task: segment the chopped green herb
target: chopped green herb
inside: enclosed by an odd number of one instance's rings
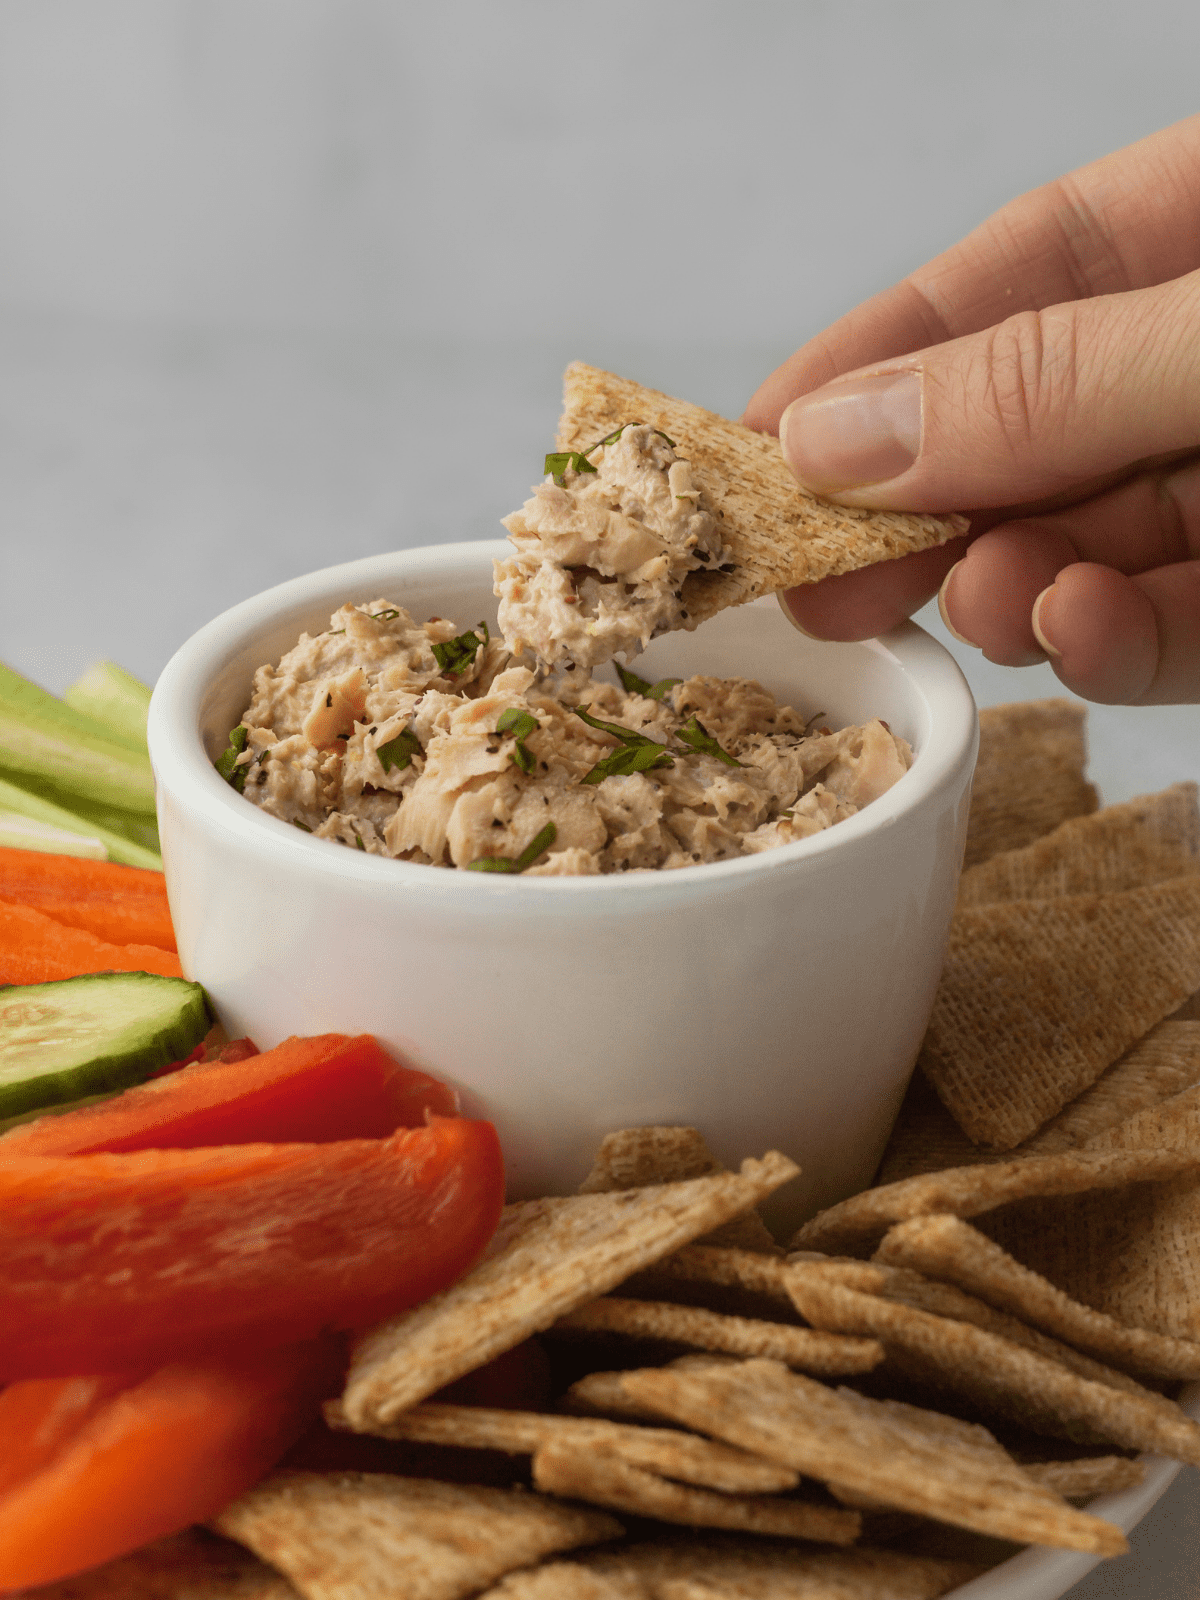
[[[311,835],[313,830],[303,822],[298,820],[293,820],[293,826],[303,832]]]
[[[376,749],[376,754],[386,774],[394,770],[403,770],[409,766],[413,757],[424,753],[416,735],[410,729],[406,729],[394,738]]]
[[[358,850],[365,852],[366,848],[360,834],[355,831],[356,846]]]
[[[695,751],[712,756],[731,767],[743,767],[742,763],[726,752],[712,736],[704,728],[694,713],[689,720],[676,733],[676,737]]]
[[[243,793],[247,773],[246,764],[237,765],[237,758],[245,751],[248,737],[248,728],[242,723],[230,731],[228,746],[214,763],[215,769],[224,780],[239,793]]]
[[[556,825],[550,821],[535,837],[521,854],[516,859],[499,857],[482,857],[466,864],[465,870],[472,870],[511,874],[521,873],[534,864],[539,856],[553,844],[557,836]]]
[[[565,483],[565,474],[568,469],[580,473],[597,473],[597,468],[590,463],[583,452],[568,451],[547,453],[544,460],[544,473],[554,476],[554,480],[561,488]]]
[[[595,449],[615,443],[620,437],[626,427],[634,426],[638,424],[623,424],[613,432],[587,449],[583,454],[590,455]],[[672,449],[677,448],[675,441],[671,440],[662,430],[654,429],[653,431],[665,440]]]
[[[622,744],[632,747],[650,746],[665,754],[667,747],[637,731],[620,724],[610,722],[594,717],[580,707],[576,705],[573,709],[576,715],[594,728],[612,735],[620,740]]]
[[[627,693],[635,693],[652,700],[661,701],[669,689],[683,681],[675,678],[667,678],[652,684],[623,666],[620,662],[613,662],[623,687]]]
[[[623,776],[660,767],[673,767],[674,761],[666,746],[622,725],[598,719],[576,706],[574,712],[591,726],[611,734],[620,740],[623,748],[613,752],[591,769],[581,782],[586,785],[597,785],[609,776]]]
[[[460,675],[468,669],[473,662],[479,649],[490,642],[490,635],[486,622],[481,622],[476,629],[467,631],[446,643],[433,643],[432,650],[437,664],[442,671],[454,676]]]
[[[500,715],[496,729],[497,734],[512,734],[516,742],[511,758],[521,771],[527,775],[533,772],[536,760],[523,741],[540,727],[540,723],[527,711],[517,707],[510,707]]]
[[[645,745],[636,747],[623,746],[612,752],[589,771],[580,781],[585,786],[598,785],[609,777],[626,776],[658,768],[673,767],[674,761],[664,747],[649,742]]]
[[[804,737],[809,736],[810,731],[816,723],[825,717],[827,713],[823,711],[819,711],[811,716],[807,721],[804,728]]]
[[[395,608],[390,608],[378,613],[371,614],[373,619],[384,621],[393,620],[400,615],[399,609]]]

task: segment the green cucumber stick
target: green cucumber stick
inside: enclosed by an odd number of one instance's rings
[[[146,749],[146,726],[151,690],[114,662],[102,661],[91,666],[64,692],[63,701],[67,706],[103,724],[110,739],[144,753]]]
[[[99,839],[106,849],[110,860],[162,872],[162,859],[158,853],[88,819],[0,777],[0,810],[16,813],[67,831]]]
[[[0,769],[54,785],[67,794],[137,812],[154,813],[154,786],[148,757],[108,738],[104,726],[68,706],[0,662]]]
[[[38,797],[71,812],[83,821],[92,833],[99,827],[156,853],[160,848],[156,818],[144,813],[136,813],[82,799],[59,791],[54,786],[26,780],[18,775],[16,780],[19,786]]]
[[[144,813],[137,813],[91,801],[60,790],[54,786],[23,774],[8,773],[0,769],[0,777],[39,799],[70,813],[85,824],[93,837],[99,828],[158,854],[160,847],[156,818]]]

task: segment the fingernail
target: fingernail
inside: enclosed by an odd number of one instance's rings
[[[829,493],[886,481],[907,471],[918,455],[921,442],[921,374],[913,370],[834,382],[791,403],[780,420],[780,440],[783,457],[800,482],[816,492]]]
[[[810,632],[800,624],[790,607],[786,597],[787,591],[778,591],[777,597],[780,608],[785,616],[795,629],[807,638],[822,643],[819,636]]]
[[[952,578],[962,564],[960,560],[954,564],[946,575],[938,592],[937,603],[941,618],[947,630],[956,641],[972,648],[980,648],[957,629],[949,617],[947,606],[947,595]]]
[[[1044,651],[1052,658],[1060,659],[1062,652],[1053,645],[1046,635],[1041,620],[1041,611],[1045,601],[1054,591],[1055,585],[1052,584],[1042,591],[1035,600],[1031,614],[1031,624],[1034,635]]]

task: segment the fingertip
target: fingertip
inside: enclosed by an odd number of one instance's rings
[[[1039,644],[1051,659],[1061,659],[1061,652],[1049,638],[1042,620],[1041,611],[1043,604],[1053,595],[1055,586],[1050,584],[1039,594],[1034,602],[1031,613],[1031,622],[1032,630]]]
[[[778,592],[777,597],[780,608],[791,625],[806,638],[820,641],[822,636],[811,631],[800,622],[790,602],[790,597],[799,594],[799,590],[793,589]]]
[[[1159,633],[1154,608],[1149,598],[1133,580],[1100,564],[1079,562],[1064,569],[1037,598],[1031,613],[1031,627],[1051,659],[1052,668],[1065,686],[1086,699],[1103,704],[1135,704],[1144,697],[1154,681],[1159,661]]]
[[[1032,519],[995,526],[975,538],[966,557],[948,574],[939,595],[939,608],[944,622],[956,640],[981,650],[986,659],[1001,666],[1020,667],[1042,664],[1047,656],[1030,620],[1035,602],[1065,566],[1075,559],[1075,551],[1050,522]]]
[[[940,617],[947,630],[958,643],[973,648],[978,648],[974,642],[957,629],[949,613],[949,590],[955,574],[963,564],[960,559],[951,567],[938,591],[937,602]]]

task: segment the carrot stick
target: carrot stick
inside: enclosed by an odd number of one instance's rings
[[[85,930],[66,926],[35,909],[0,900],[0,983],[28,984],[72,977],[98,971],[144,971],[167,976],[184,976],[177,955],[149,944],[113,944],[100,939]]]
[[[67,925],[81,928],[112,944],[149,944],[173,952],[177,950],[162,873],[115,863],[14,848],[0,848],[0,900],[22,904]]]

